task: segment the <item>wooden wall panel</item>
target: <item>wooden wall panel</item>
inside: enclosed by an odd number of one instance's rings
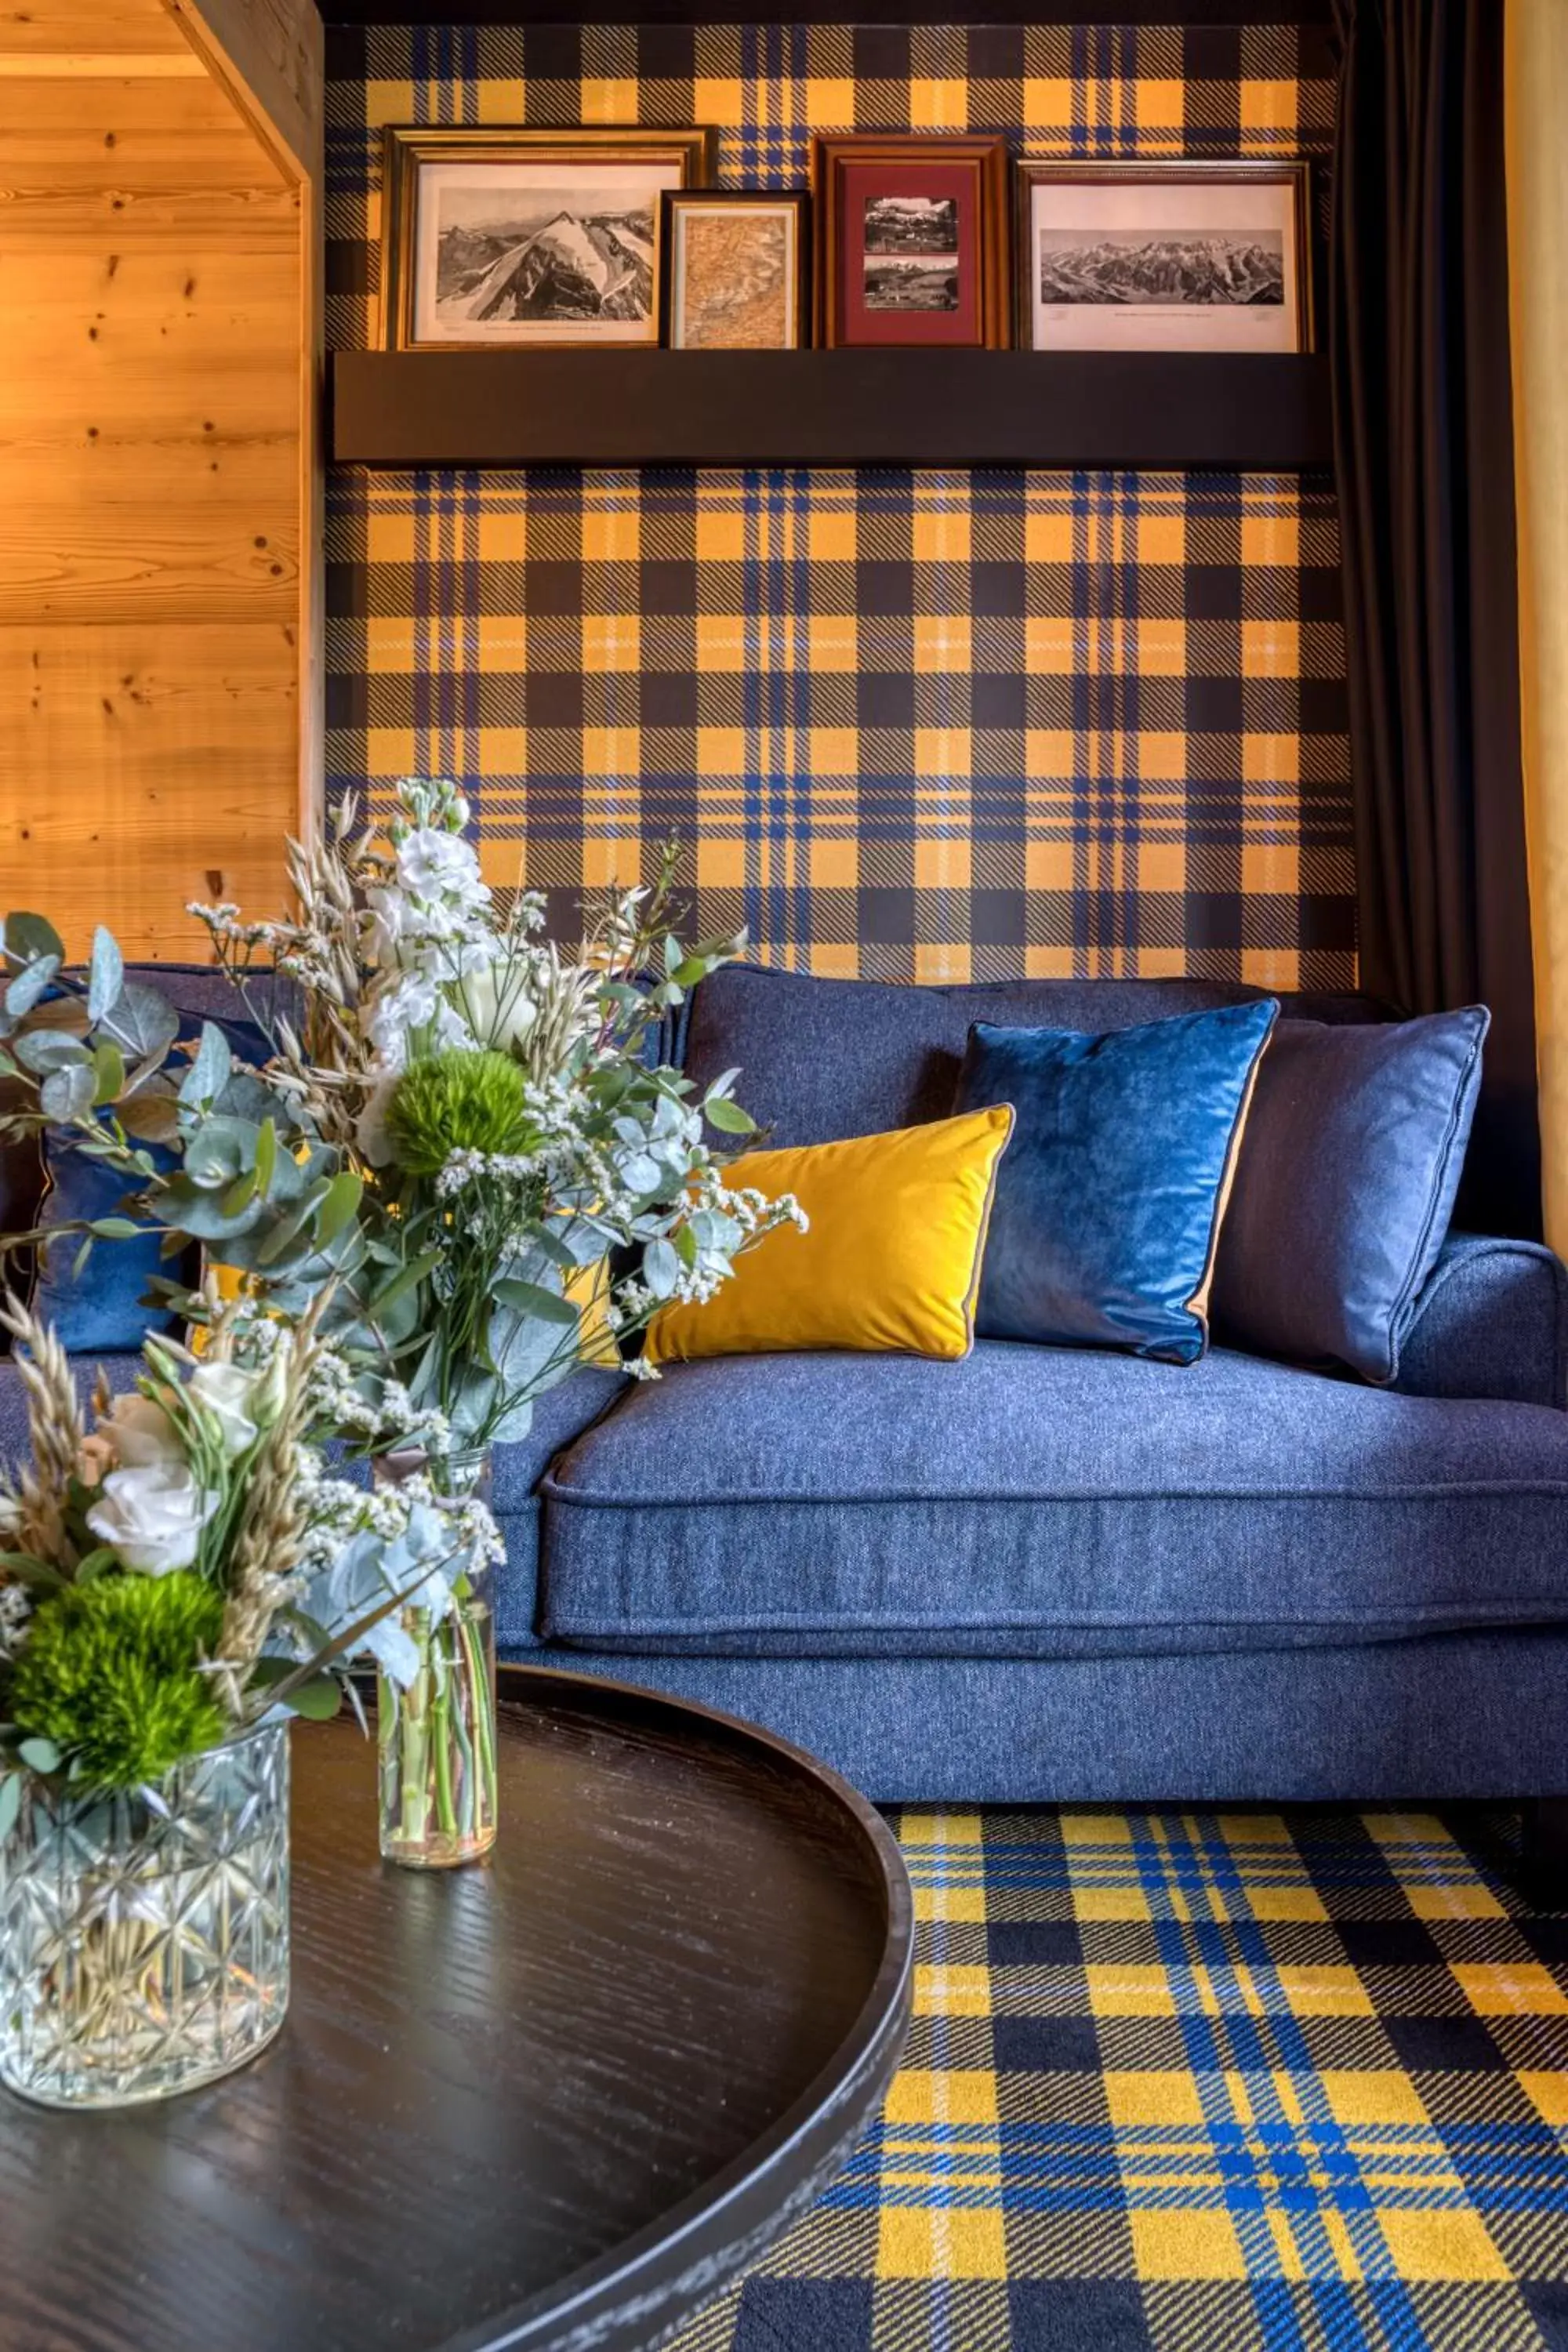
[[[184,958],[203,951],[184,905],[216,889],[268,909],[279,902],[282,839],[300,820],[302,743],[314,740],[300,703],[310,653],[313,572],[312,187],[289,163],[289,141],[262,138],[256,105],[237,103],[233,68],[215,74],[209,33],[195,47],[185,9],[160,0],[29,0],[0,8],[0,902],[47,910],[79,949],[96,919],[108,920],[132,952]],[[286,0],[245,0],[267,17]]]

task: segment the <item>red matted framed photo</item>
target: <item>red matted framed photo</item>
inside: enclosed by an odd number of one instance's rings
[[[1010,339],[1006,149],[1004,140],[934,134],[817,135],[813,147],[813,186],[816,199],[818,342],[825,347],[1006,348]]]

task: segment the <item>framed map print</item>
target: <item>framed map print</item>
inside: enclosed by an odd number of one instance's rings
[[[809,198],[795,192],[680,191],[662,195],[662,341],[673,349],[798,349],[808,341],[806,214]]]

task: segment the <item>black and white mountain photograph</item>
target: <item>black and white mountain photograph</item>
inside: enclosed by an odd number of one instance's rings
[[[510,165],[485,174],[472,171],[421,189],[421,331],[446,340],[645,340],[652,335],[656,307],[658,193],[674,176],[667,168],[583,167],[556,163],[547,168]]]
[[[1042,303],[1102,306],[1237,306],[1283,305],[1286,291],[1284,235],[1278,229],[1108,230],[1037,227],[1037,293]]]
[[[647,320],[653,310],[656,229],[652,206],[605,208],[589,182],[487,203],[482,191],[446,190],[437,236],[436,316],[443,327],[533,320],[542,323]]]
[[[955,255],[927,256],[918,255],[867,255],[864,265],[864,303],[868,311],[942,312],[956,310],[959,303],[959,261]]]
[[[956,198],[888,195],[868,198],[865,205],[864,248],[867,255],[926,255],[956,256],[958,245],[958,206]]]

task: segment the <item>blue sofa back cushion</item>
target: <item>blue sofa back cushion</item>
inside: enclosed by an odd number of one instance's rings
[[[764,1143],[784,1149],[889,1130],[949,1116],[971,1024],[1104,1033],[1174,1015],[1265,1001],[1271,992],[1243,984],[1183,979],[1163,981],[1041,980],[935,986],[827,979],[742,963],[723,968],[696,990],[676,1050],[689,1076],[700,1087],[738,1066],[737,1097],[765,1129]],[[1278,995],[1283,1020],[1304,1015],[1329,1024],[1384,1020],[1389,1015],[1374,1000],[1352,994]]]
[[[97,1242],[78,1276],[80,1236],[64,1233],[37,1248],[32,1295],[33,1310],[53,1326],[68,1353],[133,1351],[146,1333],[172,1329],[178,1319],[165,1310],[150,1309],[141,1303],[153,1277],[168,1273],[193,1282],[197,1271],[195,1255],[172,1262],[163,1258],[161,1235],[151,1230],[143,1239]],[[269,1048],[261,1029],[246,1017],[243,1001],[223,974],[206,967],[158,966],[134,969],[130,976],[158,987],[180,1013],[182,1039],[194,1039],[209,1018],[223,1029],[234,1052],[248,1062],[266,1060]],[[77,1148],[68,1131],[49,1129],[43,1137],[43,1192],[35,1221],[47,1227],[122,1213],[127,1184],[121,1174]],[[153,1157],[163,1170],[175,1165],[173,1154],[155,1149]]]
[[[1478,1094],[1489,1013],[1476,1006],[1400,1023],[1337,1029],[1309,1022],[1281,1023],[1264,1056],[1215,1267],[1214,1319],[1216,1338],[1305,1365],[1342,1365],[1373,1382],[1391,1383],[1398,1378],[1400,1352],[1420,1292],[1437,1262],[1453,1209]]]
[[[1220,1220],[1244,1115],[1279,1007],[1269,999],[1095,1034],[978,1023],[972,1026],[953,1108],[960,1112],[1007,1102],[1016,1112],[1013,1135],[999,1167],[976,1315],[976,1335],[996,1339],[1120,1349],[1145,1358],[1186,1365],[1207,1346],[1206,1298]]]

